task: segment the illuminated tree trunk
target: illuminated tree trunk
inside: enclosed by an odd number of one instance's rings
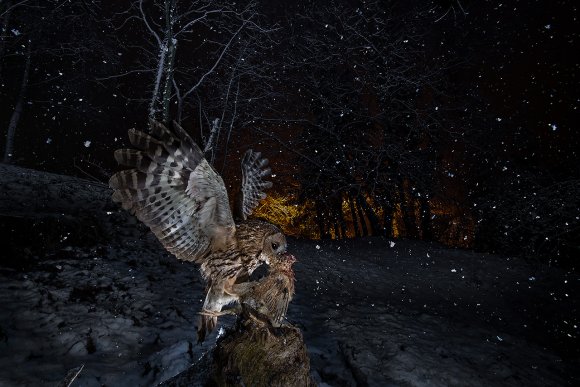
[[[25,65],[18,98],[8,127],[6,138],[6,142],[3,161],[5,163],[10,163],[13,159],[15,136],[16,130],[22,113],[24,109],[24,105],[27,91],[31,60],[31,49],[32,43],[28,40],[28,46],[26,50]]]
[[[355,235],[357,238],[361,236],[361,233],[357,218],[357,216],[354,203],[352,196],[348,195],[348,198],[350,210],[353,222],[354,231]]]

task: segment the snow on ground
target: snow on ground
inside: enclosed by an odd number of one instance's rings
[[[397,240],[392,249],[388,240],[377,238],[327,243],[320,250],[316,249],[317,242],[302,242],[295,247],[295,255],[303,258],[296,267],[298,295],[289,314],[290,319],[302,325],[314,368],[323,382],[341,385],[442,385],[474,386],[493,385],[565,385],[578,377],[578,301],[576,296],[579,286],[579,276],[496,256],[449,249],[433,244]]]
[[[353,241],[321,242],[290,239],[290,251],[300,259],[296,266],[297,294],[289,309],[289,320],[302,328],[311,357],[313,375],[320,385],[345,386],[462,386],[579,385],[578,306],[579,275],[499,256],[445,248],[437,244],[376,238]],[[0,165],[0,230],[6,238],[0,268],[0,386],[36,386],[59,382],[71,368],[86,365],[73,386],[151,386],[185,370],[212,346],[214,335],[202,347],[195,343],[195,320],[203,295],[203,285],[194,264],[182,263],[170,256],[141,224],[111,204],[107,187],[78,179]],[[221,320],[227,326],[232,320]]]

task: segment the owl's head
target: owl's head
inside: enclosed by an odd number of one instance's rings
[[[243,255],[250,259],[245,263],[250,274],[259,266],[264,263],[270,265],[276,257],[284,255],[287,248],[287,242],[285,237],[281,230],[271,223],[260,220],[249,220],[238,224],[236,234],[239,248],[242,250]]]
[[[267,264],[269,264],[275,259],[285,254],[287,249],[287,243],[284,234],[280,231],[266,236],[264,240],[261,253],[259,259]]]

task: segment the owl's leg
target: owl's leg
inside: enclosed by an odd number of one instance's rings
[[[214,330],[217,325],[217,319],[221,314],[222,308],[226,305],[238,300],[237,296],[226,294],[225,290],[226,284],[222,282],[213,284],[209,287],[199,320],[197,328],[198,338],[198,344],[204,341],[206,336]]]
[[[198,320],[197,329],[198,343],[203,342],[208,334],[214,330],[217,324],[218,315],[214,313],[220,312],[222,306],[220,300],[223,287],[218,284],[212,284],[209,288],[202,309],[204,311],[212,313],[212,315],[205,315],[201,314]]]

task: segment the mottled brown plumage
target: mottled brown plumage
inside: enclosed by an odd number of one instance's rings
[[[294,295],[294,285],[295,279],[292,265],[296,260],[293,255],[287,254],[281,256],[277,256],[270,264],[268,275],[254,283],[245,283],[234,287],[240,296],[240,303],[244,306],[248,307],[257,314],[251,314],[259,318],[266,317],[274,327],[279,327],[287,313],[289,303]]]
[[[245,220],[265,194],[263,190],[272,184],[264,180],[270,173],[266,159],[262,159],[259,153],[247,152],[242,162],[243,183],[240,214],[244,220],[238,224],[234,223],[226,189],[222,179],[204,157],[203,153],[183,128],[174,123],[172,132],[160,123],[151,121],[151,135],[133,129],[129,130],[130,143],[137,149],[120,149],[115,152],[115,158],[121,164],[132,168],[115,173],[108,184],[114,189],[113,200],[121,203],[123,208],[134,214],[151,229],[166,249],[180,259],[195,262],[200,265],[202,276],[208,281],[207,292],[203,308],[207,313],[201,319],[198,330],[200,340],[216,326],[217,314],[225,305],[238,300],[239,296],[233,288],[239,278],[247,278],[262,262],[269,263],[278,255],[284,254],[286,250],[286,239],[278,228],[266,222]]]
[[[239,297],[239,305],[224,311],[218,314],[235,314],[240,313],[243,309],[247,310],[250,317],[260,320],[268,322],[274,327],[279,327],[286,315],[289,304],[294,295],[294,285],[295,279],[292,266],[296,260],[294,256],[289,254],[282,254],[275,257],[270,263],[268,274],[258,281],[241,283],[233,286],[234,291]]]

